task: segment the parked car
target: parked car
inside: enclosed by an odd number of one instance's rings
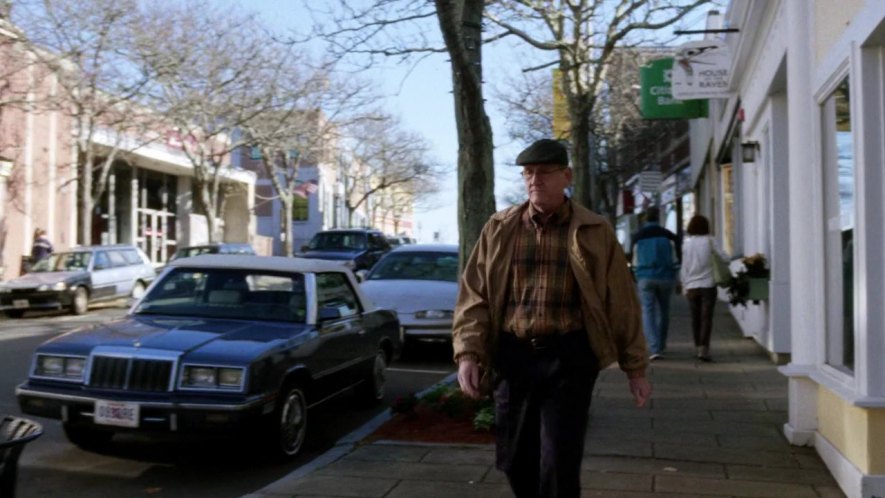
[[[332,260],[341,261],[347,267],[354,271],[371,268],[391,247],[383,233],[377,230],[369,229],[353,228],[349,229],[335,229],[322,231],[315,234],[308,244],[302,247],[302,251],[298,256],[306,258]]]
[[[89,303],[112,300],[130,296],[139,298],[155,277],[155,271],[149,259],[139,248],[129,245],[107,245],[78,247],[69,251],[55,253],[35,264],[29,273],[0,284],[0,307],[9,317],[20,318],[26,310],[70,309],[73,314],[84,314],[88,309]]]
[[[385,238],[391,246],[394,247],[401,245],[410,244],[414,244],[416,243],[415,239],[405,236],[396,236],[390,235]]]
[[[256,255],[255,249],[248,243],[226,243],[212,243],[200,245],[182,247],[177,250],[170,260],[170,261],[181,258],[197,256],[203,254],[231,254]]]
[[[454,245],[417,244],[398,246],[382,258],[365,276],[360,286],[365,294],[379,307],[396,311],[400,321],[402,340],[404,344],[413,339],[451,339],[452,320],[458,288],[458,247]]]
[[[266,450],[283,457],[298,455],[307,434],[308,409],[353,386],[365,401],[376,402],[383,399],[387,366],[400,351],[399,323],[394,312],[372,308],[362,293],[352,273],[337,263],[280,257],[203,255],[174,261],[140,301],[122,319],[58,336],[40,345],[35,351],[28,379],[15,389],[22,413],[61,420],[69,441],[84,448],[102,447],[116,432],[241,433],[259,438]]]

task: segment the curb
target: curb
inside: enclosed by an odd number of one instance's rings
[[[280,493],[279,489],[286,487],[286,485],[298,480],[313,472],[333,463],[344,457],[355,449],[359,442],[372,433],[379,427],[392,418],[392,411],[388,408],[334,443],[333,447],[296,470],[256,491],[244,496],[243,498],[276,494]],[[453,372],[438,382],[417,393],[416,397],[420,397],[442,385],[449,384],[457,379],[457,372]]]

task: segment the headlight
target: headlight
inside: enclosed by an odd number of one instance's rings
[[[445,319],[453,317],[453,311],[449,310],[423,310],[415,313],[415,317],[419,319]]]
[[[36,290],[39,291],[44,291],[49,290],[49,285],[45,284],[42,284],[38,286]]]
[[[51,288],[54,290],[59,291],[63,291],[67,289],[67,286],[65,282],[58,282]]]
[[[11,289],[5,286],[0,286],[0,293],[7,293],[11,292]]]
[[[353,260],[348,260],[343,262],[343,265],[348,268],[352,270],[355,268],[356,268],[356,262]]]
[[[228,368],[220,368],[218,371],[218,383],[220,386],[238,388],[242,385],[243,371],[242,369]]]
[[[201,389],[216,389],[241,390],[243,385],[244,369],[236,367],[222,367],[189,365],[185,365],[183,369],[182,376],[180,384],[182,388]]]
[[[51,377],[68,380],[73,380],[82,381],[86,358],[82,357],[67,356],[47,355],[41,354],[37,356],[34,372],[34,376]]]

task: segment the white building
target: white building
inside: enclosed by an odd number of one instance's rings
[[[772,271],[769,301],[731,309],[745,332],[784,364],[780,369],[789,379],[789,417],[783,432],[792,444],[814,446],[848,497],[885,497],[885,222],[885,28],[885,0],[733,0],[725,14],[725,26],[740,30],[724,36],[731,50],[731,93],[727,99],[711,99],[710,117],[692,123],[692,175],[697,195],[697,211],[710,217],[721,243],[735,256],[765,253]],[[742,144],[754,157],[741,158]]]

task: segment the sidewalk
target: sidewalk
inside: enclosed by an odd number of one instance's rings
[[[787,382],[755,341],[744,338],[722,302],[718,302],[711,351],[716,363],[695,362],[686,300],[673,296],[670,337],[666,357],[653,363],[649,374],[654,387],[651,409],[640,410],[633,407],[623,374],[613,368],[602,372],[596,385],[582,474],[583,497],[616,498],[709,497],[836,498],[844,496],[813,448],[790,446],[781,433],[787,417]],[[386,414],[364,426],[314,462],[252,494],[250,498],[289,497],[479,498],[512,496],[502,473],[495,469],[493,446],[411,444],[386,441],[363,444],[359,442],[385,419]]]

